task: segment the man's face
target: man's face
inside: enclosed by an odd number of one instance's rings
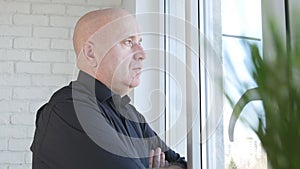
[[[91,37],[89,41],[93,43],[95,48],[94,52],[96,56],[99,60],[96,75],[95,73],[96,78],[102,82],[113,91],[119,94],[123,94],[127,93],[130,89],[135,87],[139,85],[140,81],[140,76],[142,68],[142,62],[145,58],[145,54],[141,45],[142,38],[141,38],[137,22],[133,16],[129,15],[120,18],[109,23],[102,27]]]
[[[139,85],[140,81],[140,77],[142,69],[142,62],[145,58],[145,54],[141,45],[142,38],[138,35],[132,35],[117,43],[110,49],[102,60],[98,70],[101,71],[100,74],[106,73],[106,78],[110,78],[111,84],[110,88],[114,91],[124,91],[122,90],[127,89],[133,88]]]

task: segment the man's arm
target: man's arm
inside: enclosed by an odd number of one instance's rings
[[[148,138],[152,141],[149,141],[151,145],[150,146],[149,144],[150,154],[152,149],[155,152],[155,150],[158,148],[162,149],[160,150],[164,155],[163,161],[167,161],[170,166],[171,164],[172,168],[174,165],[174,169],[179,168],[185,169],[187,168],[187,164],[186,160],[177,153],[168,147],[162,139],[154,132],[150,126],[146,121],[143,115],[141,115],[137,110],[136,112],[140,119],[139,120],[143,133],[144,138]],[[161,159],[158,152],[154,153],[154,155],[150,156],[149,161],[151,165],[156,164],[158,165],[156,161],[159,159]]]
[[[148,145],[148,151],[150,155],[149,158],[150,167],[154,165],[159,166],[161,163],[158,164],[157,161],[160,159],[164,159],[166,160],[161,160],[159,161],[164,163],[166,161],[169,165],[173,167],[173,164],[175,169],[179,167],[179,168],[186,169],[187,167],[187,163],[184,157],[182,157],[177,153],[168,147],[162,139],[157,135],[155,131],[153,131],[149,124],[146,121],[143,115],[136,110],[135,107],[129,104],[131,108],[135,113],[134,117],[130,117],[135,120],[132,121],[138,121],[141,129],[142,131],[143,137],[145,141],[146,145]],[[163,158],[161,158],[158,152],[155,153],[156,148],[160,148],[160,151],[164,154]],[[152,151],[154,151],[154,153],[152,152],[152,155],[151,152]]]
[[[162,141],[152,129],[146,122],[145,127],[145,132],[147,132],[149,138],[150,137],[155,138],[152,142],[151,149],[156,150],[154,149],[160,148],[162,153],[164,154],[164,158],[168,163],[170,165],[179,166],[183,169],[186,169],[187,167],[187,163],[184,157],[182,157],[177,153],[168,147],[163,140]],[[155,158],[152,159],[161,159],[157,157]],[[156,152],[156,156],[160,153]]]

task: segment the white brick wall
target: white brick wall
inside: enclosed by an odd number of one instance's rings
[[[49,17],[44,15],[36,15],[20,14],[15,14],[13,18],[13,21],[15,25],[36,25],[47,26],[49,21]]]
[[[35,14],[46,14],[63,15],[65,12],[65,8],[67,7],[63,4],[57,4],[51,3],[53,4],[46,3],[48,4],[32,4],[32,13]]]
[[[33,32],[33,36],[35,37],[46,38],[68,38],[69,34],[69,30],[66,28],[58,28],[42,27],[36,27],[38,28],[34,28]]]
[[[50,19],[50,26],[57,27],[61,27],[74,28],[77,20],[79,18],[77,17],[66,16],[68,17],[64,16],[65,17],[59,16],[51,16]]]
[[[11,38],[4,37],[0,39],[0,48],[9,48],[7,49],[12,48],[13,40],[12,38]]]
[[[31,36],[32,32],[32,28],[29,26],[25,26],[9,25],[0,25],[0,31],[2,36],[18,37],[21,36]]]
[[[12,15],[10,14],[1,14],[0,17],[0,23],[5,24],[11,24],[12,20]]]
[[[75,56],[72,44],[72,36],[76,22],[80,16],[87,12],[95,9],[120,6],[122,0],[8,0],[0,0],[0,169],[31,169],[32,154],[29,149],[33,137],[34,131],[35,115],[38,108],[47,101],[54,91],[63,86],[68,84],[70,79],[72,79],[75,65]]]
[[[0,1],[0,11],[3,13],[9,13],[7,14],[16,13],[30,13],[30,4],[32,3],[28,2],[14,2]]]
[[[17,49],[49,49],[50,39],[35,38],[29,37],[18,37],[20,38],[15,38],[14,41],[13,47]]]

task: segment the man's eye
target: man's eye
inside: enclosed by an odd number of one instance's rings
[[[126,39],[124,42],[125,45],[129,47],[132,47],[133,45],[133,41],[130,39]]]
[[[142,45],[142,41],[139,41],[138,44],[140,47]]]

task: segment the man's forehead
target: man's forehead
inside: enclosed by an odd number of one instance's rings
[[[117,41],[122,40],[129,37],[132,37],[141,38],[138,24],[133,16],[128,15],[128,16],[121,17],[106,24],[98,29],[90,38],[93,39],[94,37],[101,38],[106,38],[107,40],[109,39]]]

